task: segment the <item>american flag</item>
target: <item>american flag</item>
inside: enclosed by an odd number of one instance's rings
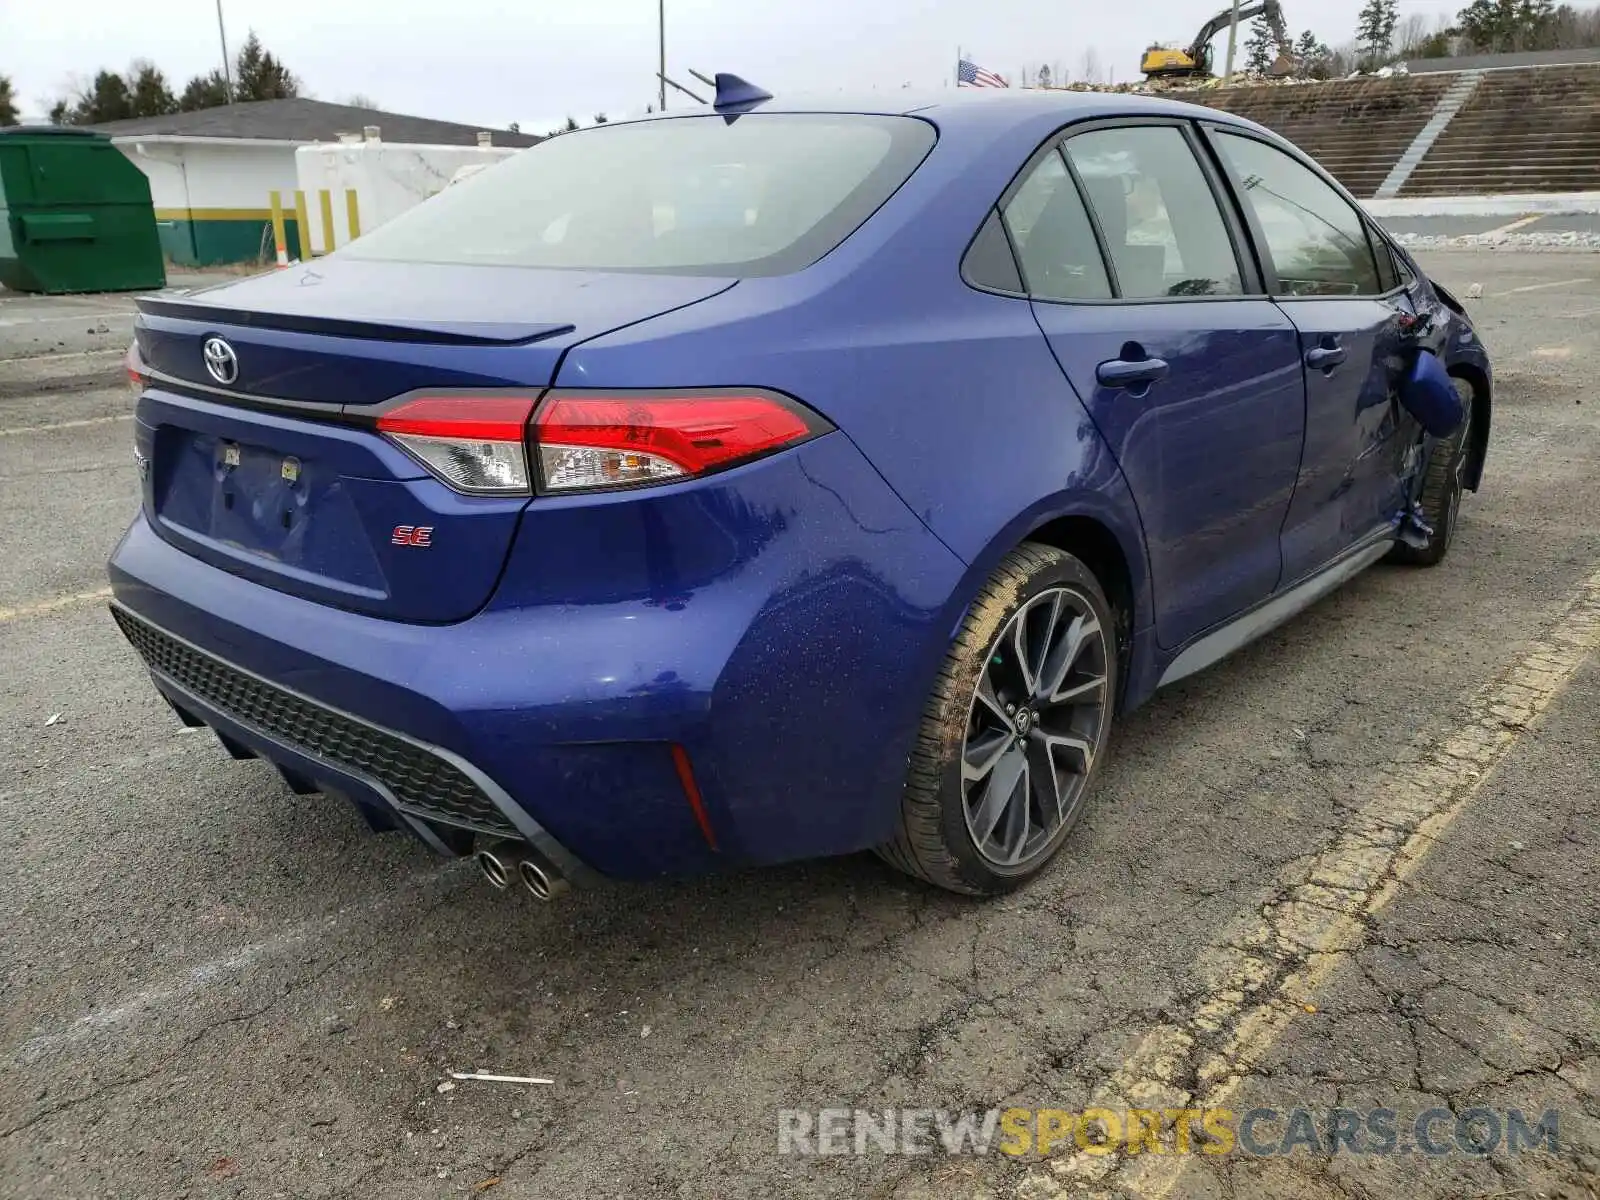
[[[959,60],[957,86],[984,87],[1009,87],[1008,83],[999,75],[981,68],[969,60],[963,58]]]

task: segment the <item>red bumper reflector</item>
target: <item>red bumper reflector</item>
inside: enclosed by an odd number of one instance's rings
[[[673,743],[670,748],[675,769],[697,823],[709,847],[714,851],[718,851],[718,844],[693,773],[692,767],[686,751],[680,744]]]

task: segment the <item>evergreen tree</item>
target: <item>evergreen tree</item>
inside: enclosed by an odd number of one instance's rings
[[[1274,61],[1274,41],[1270,30],[1264,20],[1258,18],[1251,23],[1250,34],[1244,45],[1244,69],[1248,72],[1258,74],[1266,74]]]
[[[1551,48],[1556,24],[1556,9],[1553,0],[1518,0],[1518,49],[1538,49]]]
[[[0,74],[0,127],[15,125],[20,122],[20,116],[15,100],[13,86],[9,77]]]
[[[293,98],[299,95],[299,81],[285,66],[263,47],[258,36],[251,30],[236,59],[234,80],[236,100],[253,101]]]
[[[53,123],[83,125],[127,119],[136,115],[127,81],[115,73],[107,70],[100,70],[88,86],[80,89],[75,96],[58,100],[49,113]]]
[[[1395,27],[1398,22],[1397,0],[1368,0],[1359,13],[1357,35],[1369,64],[1373,66],[1381,65],[1388,58]]]
[[[1570,20],[1569,15],[1558,10],[1552,0],[1475,0],[1459,12],[1457,18],[1459,32],[1477,49],[1497,52],[1540,48],[1562,41],[1559,32],[1561,25]]]
[[[133,116],[143,117],[164,115],[178,110],[178,102],[168,86],[164,74],[152,63],[147,60],[137,60],[130,66],[127,80]]]
[[[219,67],[205,76],[196,76],[188,82],[179,100],[179,110],[191,111],[227,105],[230,99],[227,81]]]
[[[1304,31],[1294,45],[1293,51],[1299,73],[1308,77],[1322,79],[1329,75],[1332,56],[1332,49],[1318,39],[1310,29]]]

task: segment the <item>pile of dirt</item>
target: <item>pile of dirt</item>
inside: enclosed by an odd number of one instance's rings
[[[1226,87],[1286,87],[1305,86],[1327,81],[1305,76],[1277,76],[1239,70],[1230,85],[1221,77],[1198,77],[1144,80],[1114,84],[1101,84],[1074,82],[1059,86],[1035,90],[1055,90],[1077,92],[1106,92],[1122,94],[1167,94],[1214,90]],[[1409,73],[1403,63],[1382,68],[1370,74],[1376,78],[1386,78]],[[1357,72],[1347,78],[1357,78],[1367,73]]]

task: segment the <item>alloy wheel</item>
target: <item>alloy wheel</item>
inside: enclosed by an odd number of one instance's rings
[[[1107,635],[1087,597],[1069,586],[1049,587],[1029,599],[1006,623],[992,647],[973,693],[961,760],[961,789],[968,833],[980,854],[995,867],[1021,871],[1052,849],[1058,832],[1075,816],[1084,799],[1087,780],[1108,725]]]

